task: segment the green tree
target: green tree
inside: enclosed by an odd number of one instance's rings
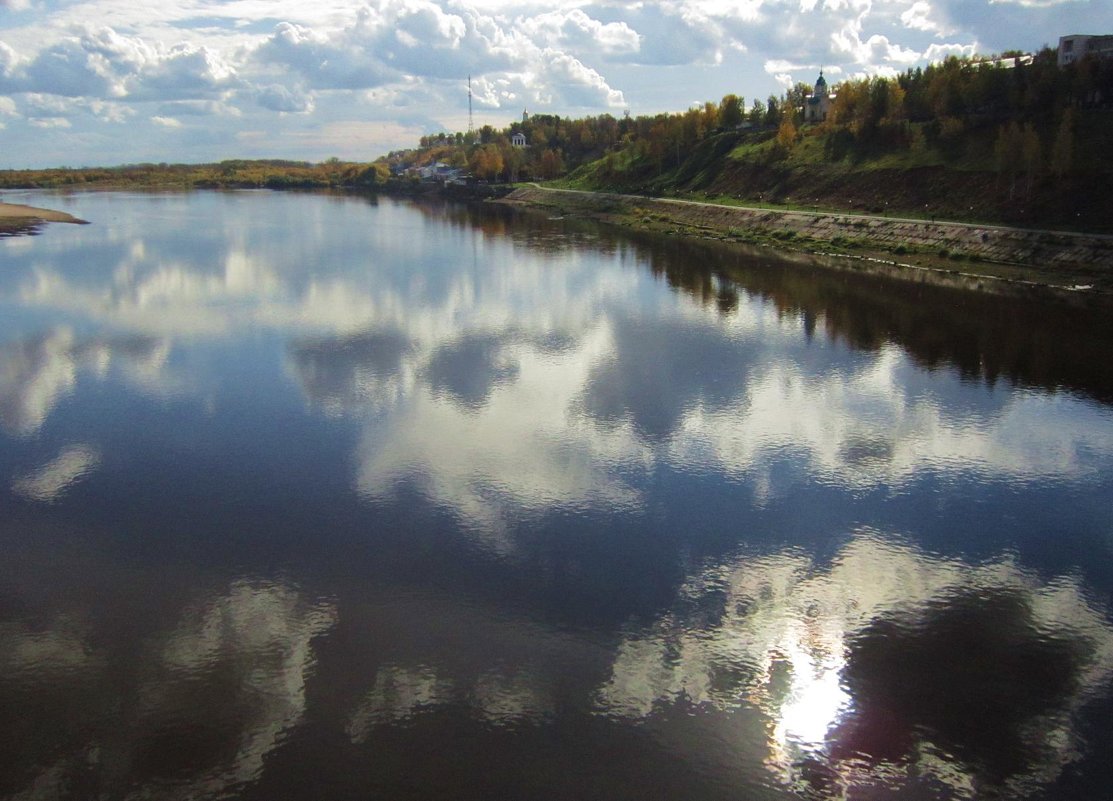
[[[719,126],[729,129],[737,128],[743,122],[744,110],[744,99],[734,94],[727,94],[722,99],[719,106],[718,119]]]
[[[764,123],[766,110],[765,105],[761,100],[755,99],[748,116],[748,121],[755,126],[759,126]]]
[[[764,123],[768,126],[774,127],[779,125],[781,121],[781,113],[780,102],[776,96],[771,95],[766,104],[766,109]]]

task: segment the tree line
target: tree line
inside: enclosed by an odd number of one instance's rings
[[[825,156],[833,162],[850,156],[928,145],[956,157],[971,131],[995,131],[994,166],[1013,192],[1040,171],[1060,176],[1072,170],[1075,128],[1080,112],[1113,104],[1113,61],[1087,57],[1060,68],[1056,50],[1048,47],[1030,56],[1015,51],[992,57],[950,57],[931,65],[909,69],[893,77],[876,76],[846,79],[833,88],[828,119],[806,131],[826,137]],[[487,125],[472,133],[439,133],[421,137],[419,149],[389,154],[388,161],[398,164],[440,161],[469,170],[484,180],[551,179],[591,161],[604,160],[604,170],[612,163],[635,161],[659,171],[680,165],[696,145],[715,134],[752,131],[772,140],[769,157],[785,157],[804,134],[803,107],[813,87],[798,82],[779,96],[750,100],[734,93],[676,113],[616,117],[606,114],[575,119],[545,114],[529,116],[500,130]],[[511,137],[524,133],[529,145],[515,149]]]
[[[398,179],[403,167],[443,162],[489,182],[557,178],[590,163],[598,163],[599,175],[658,175],[681,166],[707,140],[729,134],[723,141],[743,140],[765,142],[763,158],[786,159],[805,136],[820,136],[826,160],[834,161],[882,152],[928,146],[957,159],[973,134],[993,139],[992,150],[976,168],[996,170],[1001,192],[1030,194],[1037,176],[1065,177],[1078,167],[1080,152],[1103,172],[1109,172],[1100,151],[1110,140],[1109,125],[1097,125],[1100,136],[1084,148],[1078,134],[1082,121],[1113,106],[1113,61],[1087,57],[1059,68],[1055,49],[1046,48],[1031,56],[1013,52],[994,57],[954,57],[893,76],[850,78],[833,87],[829,115],[820,125],[804,126],[802,110],[813,87],[798,82],[781,94],[750,100],[732,93],[679,112],[634,116],[605,114],[576,118],[547,114],[528,115],[499,130],[487,124],[473,132],[441,132],[421,137],[418,148],[397,151],[370,164],[329,159],[319,164],[274,160],[235,160],[203,165],[144,164],[105,168],[0,171],[0,187],[73,186],[77,185],[235,187],[376,187]],[[524,134],[526,147],[514,147],[512,137]]]

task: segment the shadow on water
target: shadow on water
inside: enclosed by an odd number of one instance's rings
[[[1033,774],[1033,767],[1054,759],[1051,733],[1065,722],[1059,719],[1080,688],[1081,676],[1095,657],[1093,644],[1071,632],[1039,632],[1028,601],[1020,593],[1004,590],[990,593],[965,592],[932,603],[914,620],[888,615],[874,620],[851,640],[843,681],[848,693],[857,700],[857,708],[835,735],[838,753],[850,757],[858,754],[870,761],[899,763],[907,760],[924,740],[956,768],[968,773],[980,793],[1013,796],[1031,781],[1047,777]]]
[[[454,224],[535,242],[544,241],[551,248],[577,247],[611,253],[628,249],[671,287],[725,314],[737,308],[743,295],[772,302],[780,313],[801,318],[807,332],[821,327],[826,334],[853,347],[871,351],[894,342],[926,369],[953,367],[965,378],[993,384],[1001,379],[1021,387],[1080,392],[1113,403],[1113,363],[1107,356],[1113,349],[1113,299],[1102,297],[1063,297],[1019,287],[1013,295],[971,291],[910,280],[899,280],[838,267],[818,257],[776,253],[768,249],[690,240],[612,228],[584,220],[549,220],[543,213],[488,206],[433,205],[417,207]],[[563,236],[551,235],[556,226]]]

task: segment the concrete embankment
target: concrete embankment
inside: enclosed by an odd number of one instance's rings
[[[580,214],[627,226],[774,246],[785,249],[839,256],[940,273],[1101,293],[1113,292],[1113,236],[1096,235],[825,212],[792,211],[729,206],[681,200],[523,186],[507,196],[503,201],[558,209],[565,214]]]

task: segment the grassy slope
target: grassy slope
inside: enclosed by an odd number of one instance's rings
[[[1041,172],[1028,189],[1026,178],[1020,176],[1010,198],[1010,179],[996,172],[993,147],[997,134],[996,125],[971,130],[949,143],[932,142],[924,129],[912,126],[911,141],[898,147],[864,149],[819,129],[806,129],[788,154],[776,148],[772,132],[723,133],[709,137],[676,162],[676,156],[666,157],[661,169],[647,159],[624,153],[581,167],[563,183],[572,188],[685,195],[742,203],[771,203],[783,206],[857,211],[1113,233],[1113,193],[1109,188],[1113,174],[1113,111],[1096,109],[1079,115],[1072,173],[1061,180]]]

